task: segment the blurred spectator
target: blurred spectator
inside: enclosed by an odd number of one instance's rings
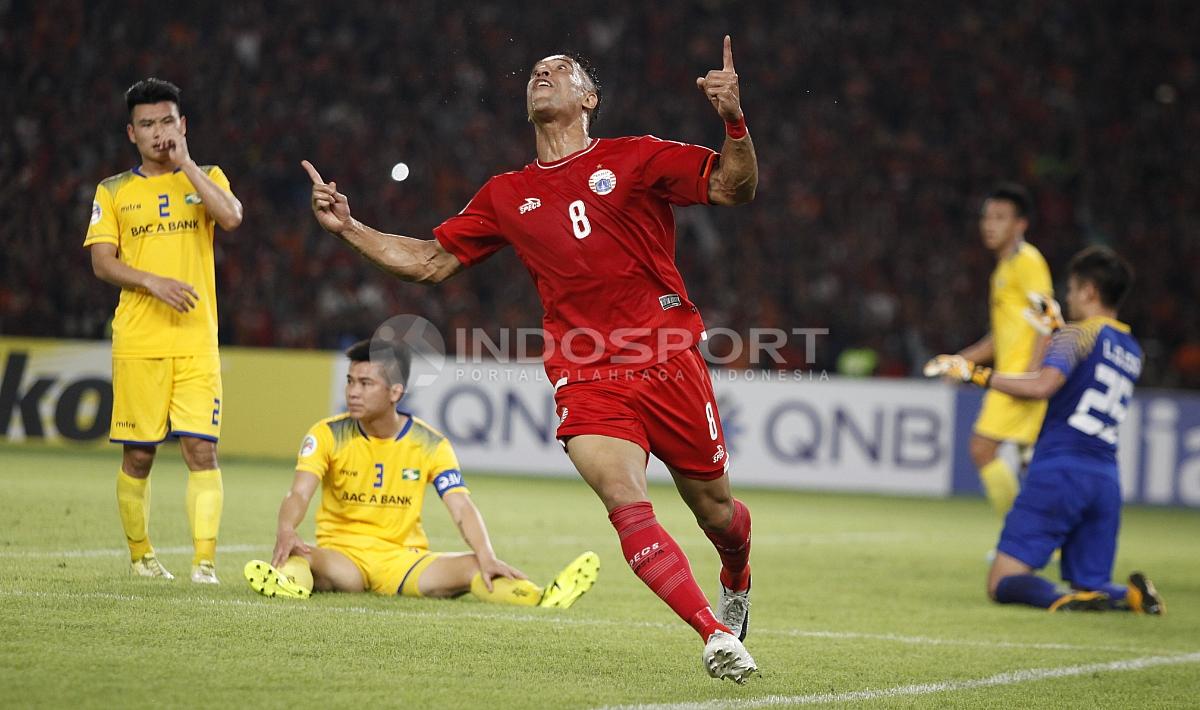
[[[721,35],[731,33],[747,116],[759,153],[762,177],[757,201],[751,207],[681,213],[678,258],[691,294],[712,327],[827,327],[814,367],[833,370],[842,351],[868,348],[880,355],[878,374],[911,373],[930,353],[960,348],[986,331],[989,256],[978,242],[975,213],[979,196],[1000,178],[1022,180],[1037,198],[1032,238],[1059,279],[1070,255],[1089,242],[1108,242],[1133,261],[1140,277],[1125,313],[1149,354],[1144,383],[1200,387],[1200,280],[1200,173],[1192,165],[1200,150],[1200,4],[1178,2],[993,3],[985,10],[950,1],[907,4],[665,2],[603,6],[518,2],[303,3],[0,2],[0,66],[7,89],[0,97],[0,206],[4,248],[0,258],[0,333],[102,338],[117,294],[92,276],[82,242],[95,183],[133,165],[121,92],[137,79],[154,74],[182,85],[193,156],[224,167],[247,210],[237,236],[217,234],[222,343],[328,349],[367,334],[389,314],[423,314],[444,329],[538,326],[541,306],[513,254],[504,254],[436,289],[402,284],[380,273],[316,226],[308,211],[308,182],[297,162],[308,157],[349,196],[356,217],[386,230],[421,237],[462,206],[490,174],[521,167],[535,156],[522,105],[525,80],[535,59],[569,48],[591,56],[604,84],[597,136],[650,133],[717,147],[723,130],[693,80],[720,61]],[[413,169],[405,183],[387,177],[398,160]],[[801,348],[791,348],[793,366],[807,369]]]

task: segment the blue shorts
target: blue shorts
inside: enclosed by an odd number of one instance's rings
[[[1006,518],[997,549],[1036,569],[1044,567],[1056,549],[1061,549],[1061,574],[1063,579],[1078,589],[1097,589],[1110,582],[1115,556],[1122,500],[1116,471],[1069,459],[1053,459],[1032,464],[1012,509]]]

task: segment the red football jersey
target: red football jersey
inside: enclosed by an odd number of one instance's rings
[[[718,155],[708,148],[645,136],[595,140],[585,149],[550,164],[536,161],[521,170],[491,177],[462,211],[433,230],[438,241],[467,267],[479,262],[510,243],[532,276],[544,308],[545,368],[552,382],[617,376],[620,372],[636,372],[698,344],[704,326],[675,265],[675,225],[671,205],[708,203],[708,177]]]

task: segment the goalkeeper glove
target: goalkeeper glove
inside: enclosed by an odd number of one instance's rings
[[[1023,311],[1023,315],[1027,322],[1040,334],[1044,336],[1050,335],[1062,328],[1065,324],[1059,303],[1053,298],[1037,292],[1031,291],[1027,294],[1031,306]]]
[[[978,365],[960,355],[941,354],[928,361],[924,367],[924,376],[929,377],[943,377],[950,380],[971,383],[981,387],[988,387],[993,373],[992,368]]]

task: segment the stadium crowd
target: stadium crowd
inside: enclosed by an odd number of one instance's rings
[[[987,280],[994,261],[980,244],[975,217],[981,195],[999,179],[1015,179],[1032,188],[1037,208],[1030,239],[1048,258],[1061,297],[1066,259],[1088,242],[1109,243],[1132,260],[1140,278],[1124,313],[1148,352],[1144,384],[1200,388],[1200,173],[1192,164],[1200,151],[1199,5],[1174,2],[1080,4],[1027,0],[980,9],[949,2],[906,4],[664,2],[610,6],[584,14],[566,4],[487,2],[461,6],[441,3],[173,3],[52,1],[0,4],[0,67],[8,88],[0,97],[0,230],[0,334],[104,338],[117,293],[92,275],[82,243],[96,182],[134,165],[122,92],[136,80],[153,74],[181,85],[192,156],[223,167],[247,211],[236,235],[217,234],[217,270],[223,344],[332,349],[369,334],[389,314],[416,313],[447,329],[538,325],[541,309],[511,250],[435,289],[397,283],[319,229],[308,210],[309,181],[297,163],[307,157],[348,195],[356,218],[386,230],[425,238],[491,175],[530,163],[535,153],[523,106],[525,81],[535,59],[566,49],[591,57],[602,81],[603,101],[593,136],[646,133],[719,147],[723,130],[693,80],[720,62],[721,35],[729,32],[762,173],[758,198],[749,208],[680,210],[678,258],[691,294],[710,327],[829,328],[811,365],[800,346],[786,351],[789,367],[836,370],[846,353],[869,353],[866,370],[885,376],[911,375],[931,353],[958,350],[987,331]],[[388,178],[398,160],[413,171],[404,183]]]

